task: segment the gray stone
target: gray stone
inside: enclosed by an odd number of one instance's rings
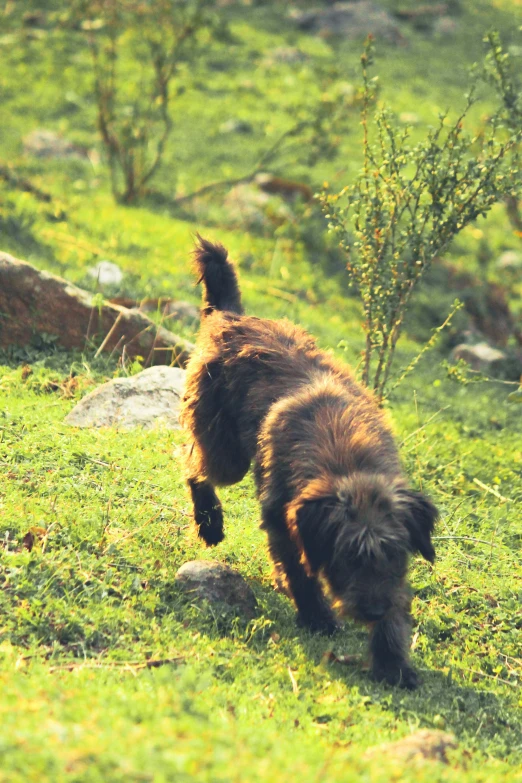
[[[98,262],[95,266],[88,269],[88,273],[91,277],[95,278],[100,285],[119,285],[123,279],[123,271],[115,264],[107,260],[103,260]]]
[[[254,595],[250,587],[240,574],[225,564],[214,561],[197,560],[185,563],[178,571],[176,575],[176,581],[181,589],[188,595],[198,600],[208,601],[213,607],[233,610],[246,619],[251,619],[256,616],[257,603]]]
[[[132,377],[115,379],[103,385],[85,397],[80,402],[68,415],[65,420],[68,425],[79,427],[113,427],[124,429],[139,427],[147,429],[158,427],[170,429],[179,429],[179,409],[185,381],[185,370],[164,366],[157,366],[145,370]]]
[[[191,323],[199,322],[200,318],[200,309],[196,306],[188,302],[179,300],[181,301],[172,301],[168,302],[165,308],[166,314],[176,320],[184,322],[193,322]]]
[[[309,56],[296,47],[282,46],[268,51],[265,56],[265,64],[269,65],[276,64],[287,64],[291,65],[304,62],[308,60]]]
[[[441,38],[446,38],[454,36],[458,29],[458,22],[450,16],[445,15],[438,18],[434,21],[432,30],[433,34]]]
[[[436,761],[449,764],[448,752],[457,748],[457,744],[454,735],[440,731],[427,729],[417,731],[395,742],[388,743],[371,748],[364,754],[368,758],[382,758],[404,763],[406,765],[416,761],[427,762]]]
[[[454,361],[462,360],[469,364],[472,369],[482,372],[491,371],[496,368],[507,360],[507,355],[503,352],[484,342],[473,345],[463,343],[454,348],[450,357]]]
[[[290,18],[302,29],[322,35],[334,35],[350,39],[362,38],[370,34],[398,44],[404,40],[397,24],[389,12],[370,0],[360,0],[356,2],[338,2],[327,8],[317,8],[304,11],[298,10],[291,11]]]
[[[225,198],[223,203],[230,221],[235,225],[240,225],[246,228],[270,228],[275,223],[280,224],[293,219],[294,215],[289,206],[280,199],[262,191],[253,184],[240,184],[231,189]]]
[[[232,118],[222,123],[219,127],[220,133],[225,134],[237,133],[238,134],[249,134],[253,132],[253,127],[251,123],[245,120],[236,119]]]
[[[522,269],[522,253],[515,251],[506,251],[500,255],[496,262],[496,269],[503,270],[516,271]]]
[[[53,131],[42,129],[37,129],[28,134],[23,140],[25,152],[39,158],[60,158],[77,157],[85,158],[89,155],[86,150],[74,144]]]

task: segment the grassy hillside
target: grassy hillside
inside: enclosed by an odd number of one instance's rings
[[[228,537],[216,550],[206,551],[194,536],[183,478],[183,433],[74,431],[62,421],[75,402],[97,384],[123,371],[111,360],[61,352],[42,338],[37,345],[1,353],[0,384],[0,678],[1,684],[0,781],[343,781],[522,781],[522,573],[520,567],[522,532],[522,421],[519,407],[505,403],[509,388],[499,383],[458,385],[447,376],[441,353],[433,352],[390,398],[390,411],[411,482],[431,493],[441,510],[435,567],[416,559],[410,572],[414,591],[413,659],[424,681],[417,693],[407,693],[371,682],[363,665],[366,631],[350,623],[331,641],[297,629],[290,600],[275,591],[251,480],[223,492]],[[121,286],[106,293],[137,297],[166,295],[197,302],[187,259],[196,229],[225,243],[239,263],[247,310],[260,316],[293,318],[318,336],[320,343],[356,365],[363,341],[356,298],[349,297],[341,262],[311,216],[249,229],[223,208],[224,193],[182,210],[171,199],[211,180],[242,175],[306,105],[318,98],[317,69],[338,65],[337,82],[356,84],[360,43],[323,40],[296,30],[286,17],[286,3],[233,4],[220,10],[229,28],[229,39],[212,44],[186,78],[186,90],[175,104],[175,130],[151,196],[136,207],[114,206],[104,164],[89,159],[38,159],[23,152],[23,137],[36,128],[51,129],[92,150],[97,145],[87,52],[78,35],[62,33],[52,19],[60,4],[42,3],[48,22],[35,29],[19,24],[18,10],[7,17],[0,39],[2,53],[0,159],[53,197],[47,204],[0,181],[0,248],[95,290],[88,268],[103,258],[117,263],[125,273]],[[494,23],[514,46],[522,12],[519,1],[463,2],[454,37],[433,37],[406,24],[407,47],[378,46],[381,93],[398,113],[415,114],[415,134],[447,107],[456,114],[465,89],[467,67],[482,54],[481,34]],[[234,565],[252,586],[259,604],[259,617],[248,623],[189,602],[179,594],[173,576],[182,562],[208,557]],[[368,748],[406,735],[420,727],[444,728],[455,734],[460,745],[449,763],[412,767],[364,755]],[[360,162],[358,114],[354,110],[352,127],[343,138],[338,158],[308,168],[293,150],[273,171],[317,186],[326,179],[341,186]],[[461,236],[448,257],[460,267],[476,272],[478,248],[486,242],[492,257],[521,245],[501,208]],[[400,365],[417,352],[416,336],[426,328],[423,300],[443,319],[454,292],[425,289],[400,353]],[[294,63],[274,63],[274,49],[295,47],[306,56]],[[247,121],[253,130],[245,135],[219,130],[230,118]],[[471,120],[477,123],[493,104],[487,94]],[[520,308],[521,280],[511,286],[513,309]],[[336,656],[363,655],[351,665],[334,662]],[[491,281],[499,277],[492,265],[484,272]],[[147,660],[164,661],[158,668],[147,668]],[[192,329],[175,324],[190,338]]]

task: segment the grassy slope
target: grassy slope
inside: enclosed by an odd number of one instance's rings
[[[365,632],[349,624],[333,643],[296,630],[291,602],[274,592],[251,483],[222,492],[228,519],[227,540],[214,552],[203,551],[190,529],[189,507],[182,481],[182,435],[71,431],[62,422],[73,401],[45,391],[45,379],[62,377],[71,361],[80,372],[79,395],[113,371],[109,366],[78,365],[78,357],[54,357],[54,369],[38,368],[30,354],[35,372],[23,381],[20,370],[5,366],[0,376],[1,541],[0,677],[3,685],[0,780],[70,781],[187,780],[513,780],[522,778],[520,563],[522,482],[521,423],[519,409],[505,405],[505,388],[452,387],[434,357],[393,397],[392,410],[406,465],[415,482],[430,490],[442,508],[437,565],[414,562],[414,655],[425,685],[413,695],[370,683],[361,668],[323,662],[324,652],[363,652]],[[124,293],[194,295],[185,260],[197,221],[173,217],[168,208],[114,208],[101,173],[80,162],[35,162],[21,156],[21,136],[33,127],[53,127],[90,144],[92,116],[79,51],[61,82],[44,40],[4,49],[11,65],[1,75],[6,107],[1,152],[63,201],[68,220],[55,223],[49,207],[9,192],[1,213],[2,248],[84,283],[86,268],[102,256],[115,261],[125,270]],[[313,76],[308,66],[264,68],[264,51],[295,43],[315,57],[333,57],[329,45],[293,33],[273,7],[261,6],[234,20],[235,46],[212,49],[198,77],[206,89],[186,96],[175,145],[158,186],[168,193],[175,176],[174,153],[182,163],[178,187],[190,188],[211,177],[242,172],[289,117],[291,102],[305,100]],[[249,235],[230,226],[205,228],[226,243],[242,265],[246,305],[252,313],[274,317],[289,315],[315,332],[326,347],[348,340],[347,359],[354,360],[361,342],[354,301],[344,298],[336,280],[323,279],[296,238],[274,252],[274,237]],[[480,32],[493,20],[508,27],[516,4],[505,2],[492,12],[486,3],[471,3],[456,42],[438,44],[412,34],[409,49],[383,51],[385,88],[394,106],[429,121],[446,101],[456,107],[464,82],[464,65],[479,53]],[[261,617],[248,626],[183,602],[173,585],[176,567],[193,557],[212,557],[234,564],[254,586]],[[365,748],[408,733],[418,726],[445,727],[455,732],[470,755],[458,755],[451,767],[411,771],[362,758]],[[250,119],[256,130],[250,137],[234,139],[234,161],[229,154],[230,138],[216,133],[217,124],[230,116]],[[516,245],[500,210],[481,229],[495,251]],[[454,259],[471,266],[479,237],[470,231],[453,251]],[[151,671],[121,665],[147,658],[179,658],[178,663]],[[341,167],[337,164],[310,173],[296,167],[289,173],[320,181]],[[350,80],[354,78],[357,46],[339,50]],[[344,145],[350,169],[357,161],[355,134]],[[39,541],[30,553],[21,542],[31,527]],[[475,477],[510,502],[479,488]]]

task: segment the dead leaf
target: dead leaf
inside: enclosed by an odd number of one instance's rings
[[[31,527],[27,532],[22,540],[22,544],[24,548],[31,552],[36,542],[44,538],[47,532],[45,528],[39,527]]]

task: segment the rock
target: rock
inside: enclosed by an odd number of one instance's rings
[[[497,260],[495,265],[497,269],[502,270],[517,271],[522,269],[522,253],[515,251],[507,251],[502,253]]]
[[[278,64],[293,64],[302,63],[308,60],[309,56],[296,47],[283,46],[267,51],[265,57],[265,64],[269,65]]]
[[[123,272],[117,265],[107,260],[103,260],[87,270],[89,275],[97,280],[100,285],[119,285],[123,279]]]
[[[465,311],[470,317],[471,324],[474,330],[486,337],[487,341],[502,348],[506,346],[512,336],[522,345],[522,331],[515,315],[511,310],[506,291],[503,287],[490,281],[486,282],[454,265],[440,263],[434,271],[439,277],[439,283],[447,291],[455,292],[460,300],[464,303]]]
[[[396,43],[403,42],[403,37],[397,24],[389,12],[369,0],[360,0],[356,2],[338,2],[327,8],[317,8],[304,11],[294,10],[290,12],[290,17],[301,29],[322,35],[335,35],[350,39],[365,37],[369,34]]]
[[[257,603],[254,595],[250,587],[239,573],[228,566],[215,561],[197,560],[185,563],[178,571],[176,575],[176,581],[181,589],[190,596],[200,600],[208,601],[213,607],[222,607],[229,610],[234,610],[246,619],[251,619],[256,616]]]
[[[432,29],[433,34],[441,38],[446,38],[454,36],[458,29],[458,22],[453,18],[449,16],[442,16],[434,21]]]
[[[160,426],[167,429],[179,429],[179,409],[185,381],[185,371],[178,368],[158,366],[144,370],[136,375],[126,378],[118,378],[102,385],[82,399],[78,405],[68,414],[65,420],[67,424],[77,427],[115,427],[121,429],[129,429],[137,427],[148,429]]]
[[[251,123],[245,120],[235,119],[231,119],[224,122],[219,126],[219,132],[223,134],[229,134],[233,133],[242,134],[249,134],[253,132],[253,127]]]
[[[255,183],[259,189],[266,193],[281,196],[284,200],[292,202],[300,198],[307,202],[313,198],[314,191],[310,186],[305,183],[295,181],[280,177],[267,173],[258,173],[255,178]]]
[[[23,140],[25,152],[39,158],[68,158],[72,157],[81,158],[88,158],[87,150],[72,143],[66,139],[52,131],[43,129],[37,129],[28,134]]]
[[[182,301],[170,301],[166,304],[165,311],[168,316],[180,321],[190,323],[197,323],[200,319],[200,308],[188,302]]]
[[[457,743],[453,735],[435,730],[420,730],[400,740],[371,748],[364,754],[368,758],[382,758],[401,762],[406,765],[415,761],[436,761],[449,764],[447,752],[457,748]]]
[[[494,348],[484,341],[473,345],[463,343],[455,347],[451,354],[452,361],[462,360],[469,364],[472,369],[481,372],[490,372],[496,369],[507,360],[507,356],[504,352]]]
[[[279,199],[259,190],[255,184],[240,184],[231,189],[225,198],[223,204],[228,214],[229,219],[234,223],[250,229],[271,228],[293,218],[293,214],[289,206],[284,203]]]
[[[84,349],[88,341],[93,341],[106,351],[123,350],[130,359],[140,355],[148,364],[169,364],[185,365],[193,348],[192,344],[155,323],[144,314],[135,309],[130,309],[105,302],[100,307],[91,294],[50,273],[38,270],[29,264],[4,253],[0,253],[0,347],[31,345],[35,335],[43,333],[56,337],[57,344],[67,349]]]

